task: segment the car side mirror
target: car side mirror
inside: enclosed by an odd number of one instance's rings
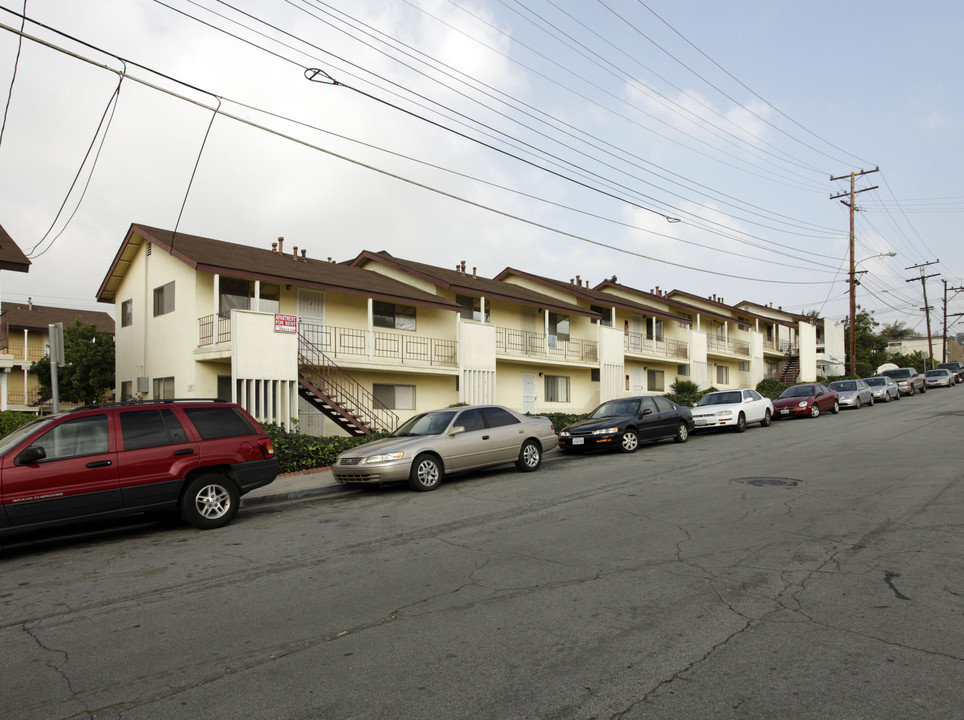
[[[452,436],[466,432],[465,431],[465,426],[455,426],[449,431],[449,435]]]
[[[46,458],[46,454],[45,449],[41,446],[31,446],[26,449],[16,456],[14,463],[17,466],[34,464],[37,462]]]
[[[649,414],[652,414],[652,409],[647,408],[642,410],[639,416],[640,417],[642,417]]]

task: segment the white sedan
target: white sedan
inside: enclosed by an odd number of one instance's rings
[[[736,432],[744,432],[748,423],[760,422],[761,427],[769,427],[774,412],[772,401],[752,389],[739,389],[713,392],[703,396],[692,411],[696,429],[729,426]]]

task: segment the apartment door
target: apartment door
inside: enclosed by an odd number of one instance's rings
[[[537,412],[537,378],[536,374],[522,373],[522,413],[533,413]]]
[[[298,289],[297,310],[299,329],[303,337],[311,343],[318,349],[326,352],[330,350],[325,341],[325,314],[324,293],[312,290]]]
[[[631,369],[631,381],[630,390],[633,395],[637,395],[642,393],[644,389],[643,384],[643,368],[635,367]]]

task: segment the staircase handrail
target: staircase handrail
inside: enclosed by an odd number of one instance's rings
[[[301,371],[310,370],[307,374],[320,381],[322,388],[334,395],[349,401],[358,418],[373,430],[393,430],[400,424],[398,415],[378,401],[371,393],[341,368],[319,348],[299,332],[299,367]]]

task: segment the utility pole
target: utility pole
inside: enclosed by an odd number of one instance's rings
[[[936,273],[928,275],[924,275],[923,267],[939,263],[939,259],[934,261],[928,262],[908,267],[907,270],[920,268],[922,274],[917,278],[906,279],[906,282],[912,282],[920,280],[922,284],[924,303],[923,311],[925,311],[926,317],[926,325],[928,337],[928,344],[931,369],[934,369],[930,316],[930,309],[933,309],[928,304],[926,289],[926,279],[937,276],[941,273]]]
[[[856,284],[855,255],[855,218],[854,214],[857,209],[855,202],[855,195],[860,192],[876,189],[878,186],[855,190],[855,181],[856,177],[880,171],[878,166],[874,170],[868,171],[851,172],[849,176],[850,182],[850,192],[830,196],[830,199],[837,199],[849,195],[849,202],[841,200],[841,203],[848,206],[850,210],[849,263],[849,319],[850,359],[850,371],[852,375],[857,376],[856,363],[856,331],[855,327],[856,313],[855,288]],[[848,175],[836,177],[831,176],[831,181],[844,180]]]
[[[955,297],[957,293],[964,291],[964,287],[948,287],[947,280],[942,280],[944,285],[943,312],[944,319],[943,324],[942,349],[942,362],[947,362],[947,335],[948,325],[947,320],[949,316],[947,311],[948,299],[948,291],[955,291]],[[964,315],[964,313],[955,313],[950,316],[952,317]]]

